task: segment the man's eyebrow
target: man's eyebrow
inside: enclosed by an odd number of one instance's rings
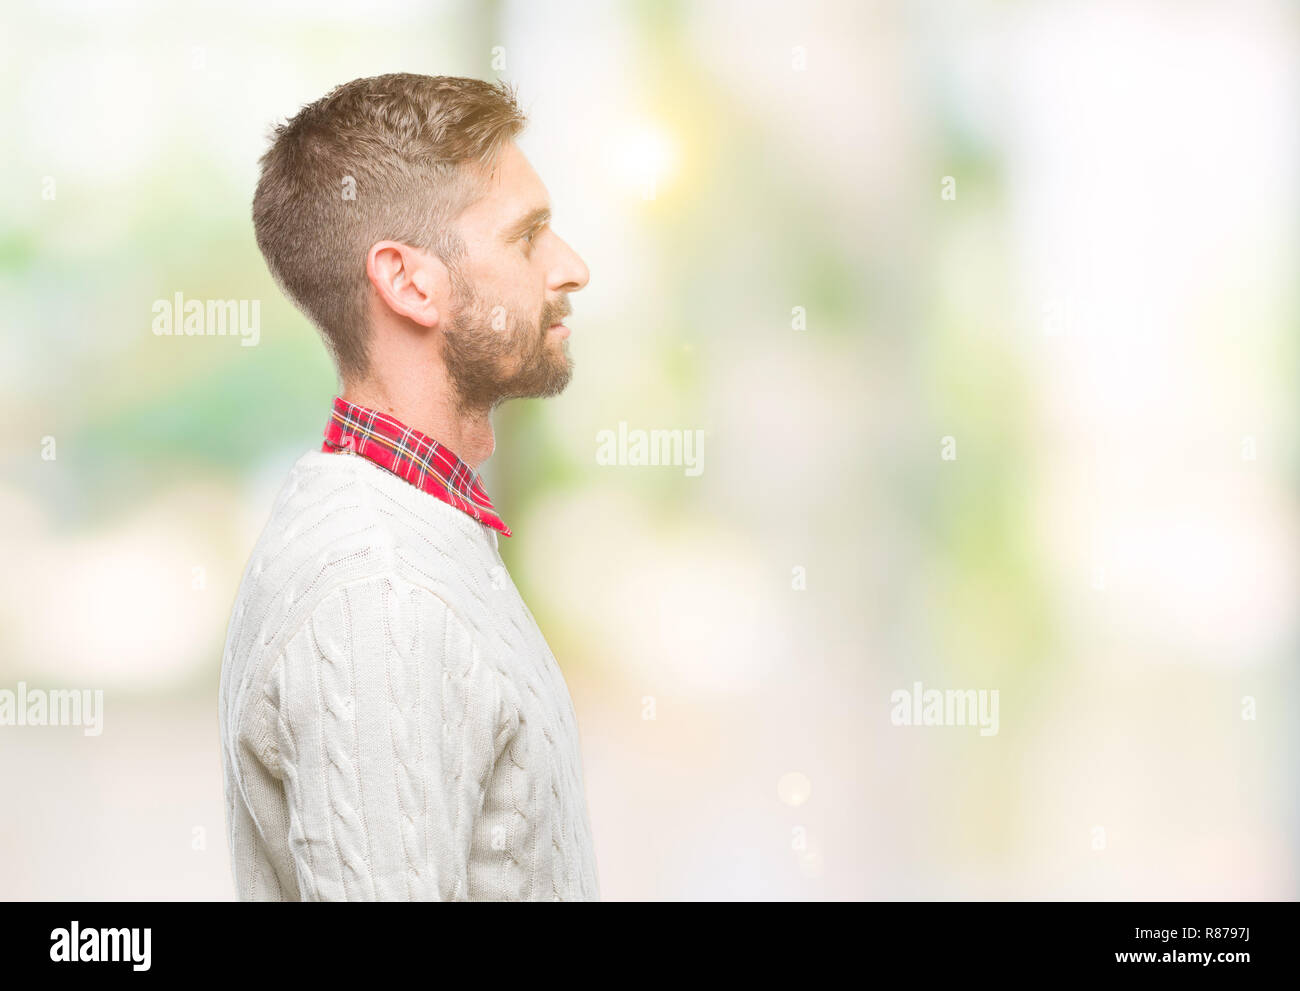
[[[539,207],[532,210],[509,227],[506,232],[507,240],[513,240],[522,236],[532,230],[543,226],[551,220],[551,212],[549,207]]]

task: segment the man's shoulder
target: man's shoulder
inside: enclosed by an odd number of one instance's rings
[[[236,607],[264,614],[262,622],[280,629],[309,613],[314,606],[344,585],[386,577],[424,587],[443,598],[457,599],[477,571],[490,570],[491,560],[483,558],[480,541],[474,541],[472,528],[480,525],[457,511],[365,459],[351,454],[314,451],[300,456],[290,470],[251,555],[239,589]]]
[[[471,557],[488,546],[483,537],[483,526],[464,513],[364,457],[349,453],[307,452],[295,462],[276,501],[259,545],[260,549],[312,555],[325,546],[354,549],[359,545],[390,551],[400,549],[400,557],[426,559],[430,562]]]

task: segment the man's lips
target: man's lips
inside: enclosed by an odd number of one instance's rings
[[[555,323],[548,330],[557,334],[562,337],[566,337],[569,336],[570,332],[569,328],[562,323]]]

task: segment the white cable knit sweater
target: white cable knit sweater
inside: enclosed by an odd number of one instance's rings
[[[496,531],[358,455],[311,451],[295,463],[245,571],[231,618],[220,675],[220,723],[228,835],[238,896],[244,900],[599,900],[598,883],[584,789],[576,715],[562,673],[499,556]]]

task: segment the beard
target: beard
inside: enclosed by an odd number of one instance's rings
[[[511,398],[547,398],[561,393],[572,376],[573,362],[563,342],[551,342],[549,328],[573,311],[566,296],[552,302],[546,302],[537,323],[523,321],[515,313],[489,306],[467,282],[453,276],[455,310],[442,337],[442,356],[455,392],[460,411],[490,410]]]

